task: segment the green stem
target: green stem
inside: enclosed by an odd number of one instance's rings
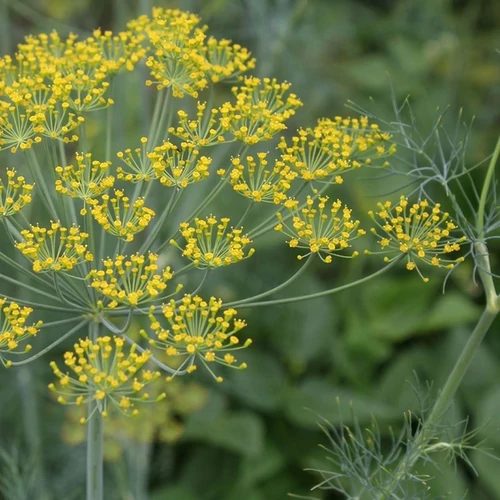
[[[45,348],[40,351],[36,354],[24,360],[16,362],[11,362],[11,366],[19,366],[28,364],[43,356],[48,352],[61,343],[73,335],[89,322],[86,318],[84,321],[82,321],[62,336]],[[60,323],[58,322],[53,322],[53,324]],[[63,320],[63,321],[67,322],[67,320]]]
[[[374,273],[363,278],[339,287],[307,295],[293,297],[262,302],[255,302],[245,303],[238,305],[238,309],[252,307],[257,307],[273,305],[290,303],[315,299],[337,293],[364,283],[383,274],[393,267],[403,259],[406,254],[403,254],[395,259],[385,267],[379,270]],[[224,308],[229,305],[224,304]],[[273,290],[274,293],[277,290]]]
[[[143,244],[140,248],[139,253],[143,254],[148,251],[161,230],[165,221],[172,211],[181,195],[182,191],[178,188],[176,188],[170,199],[163,212],[156,222],[155,227],[148,236]]]
[[[422,455],[428,443],[435,438],[436,427],[443,415],[449,407],[456,392],[463,378],[466,373],[477,350],[497,315],[500,309],[487,306],[482,314],[467,343],[462,351],[434,405],[432,410],[427,419],[415,437],[411,445],[413,452],[408,458],[402,460],[397,467],[392,475],[390,483],[384,488],[384,492],[377,497],[378,500],[388,500],[394,498],[393,493],[399,482],[410,473],[411,469]]]
[[[48,293],[27,284],[18,280],[2,274],[0,274],[0,280],[4,280],[8,282],[21,287],[25,289],[29,290],[34,293],[45,297],[53,301],[61,302],[59,298],[53,294]]]
[[[160,139],[164,138],[166,134],[162,133],[162,129],[166,126],[166,122],[170,120],[172,115],[173,107],[173,102],[171,98],[172,92],[172,88],[168,87],[164,102],[162,108],[160,116],[154,132],[153,139],[151,146],[155,147]]]
[[[28,163],[31,173],[39,187],[37,191],[41,196],[42,200],[54,221],[60,220],[56,209],[50,194],[51,190],[49,190],[35,153],[32,148],[28,150],[27,155]]]
[[[485,180],[483,184],[480,199],[477,215],[477,220],[476,224],[477,234],[479,239],[484,239],[484,227],[485,209],[489,191],[490,187],[494,174],[496,164],[500,155],[500,137],[499,137],[494,151],[488,166],[488,168]]]
[[[224,307],[239,307],[245,303],[260,299],[278,292],[282,290],[288,286],[296,280],[308,267],[313,260],[314,254],[311,254],[304,263],[295,274],[291,276],[288,280],[281,284],[267,291],[257,295],[236,301],[224,304]]]
[[[98,401],[92,397],[89,403],[87,426],[87,491],[86,496],[87,500],[103,500],[103,422],[100,410],[98,406]],[[89,324],[89,337],[94,343],[98,336],[99,324],[94,322]]]
[[[63,194],[59,196],[63,199],[63,203],[65,207],[69,212],[68,216],[73,224],[77,225],[78,219],[75,208],[75,204],[71,198]],[[58,141],[58,148],[60,160],[60,165],[64,168],[68,166],[66,153],[65,149],[65,145],[62,141]]]

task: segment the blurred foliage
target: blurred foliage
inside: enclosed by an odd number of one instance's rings
[[[431,393],[441,385],[467,337],[470,324],[477,318],[481,292],[472,281],[472,266],[464,265],[450,276],[445,296],[441,289],[443,274],[432,274],[429,285],[401,270],[359,289],[305,303],[244,311],[254,345],[240,357],[250,365],[247,371],[233,373],[218,387],[200,375],[195,382],[204,386],[206,403],[188,401],[183,409],[176,406],[189,397],[191,379],[173,408],[155,407],[155,425],[183,425],[183,431],[166,445],[160,437],[169,430],[147,428],[153,440],[146,444],[123,438],[113,463],[107,465],[108,499],[143,499],[149,489],[151,500],[270,500],[285,498],[288,492],[306,494],[317,479],[304,468],[323,468],[325,452],[316,446],[325,440],[317,424],[320,415],[334,424],[352,424],[352,408],[362,426],[377,418],[383,436],[388,426],[401,427],[403,411],[422,409],[421,389],[412,388],[416,374],[420,381],[432,381]],[[391,91],[398,103],[409,95],[420,129],[429,131],[438,113],[451,105],[453,117],[462,106],[466,122],[474,118],[467,159],[472,165],[489,155],[500,130],[500,5],[496,0],[335,0],[159,0],[154,4],[198,12],[216,36],[232,39],[249,48],[258,59],[257,73],[290,81],[305,104],[289,127],[311,126],[317,117],[353,114],[345,105],[348,99],[389,120],[392,116]],[[21,369],[2,372],[0,399],[0,446],[0,486],[6,499],[39,498],[83,498],[85,448],[64,443],[62,437],[69,434],[65,415],[47,395],[48,365],[44,360]],[[118,29],[127,19],[152,8],[152,0],[3,0],[0,4],[0,48],[7,54],[28,32],[54,30],[87,34],[95,27]],[[498,433],[500,401],[500,339],[490,335],[462,384],[450,419],[459,423],[467,414],[490,446],[500,452]],[[210,277],[207,288],[228,300],[249,296],[277,285],[293,273],[298,263],[279,238],[267,236],[264,249],[248,261]],[[425,472],[432,476],[432,498],[500,499],[499,463],[487,454],[477,452],[471,457],[479,478],[459,462],[456,470],[444,460],[426,466]],[[130,96],[127,109],[116,110],[117,151],[130,139],[134,145],[147,122],[151,97],[139,81],[115,90]],[[360,258],[348,263],[319,266],[287,291],[291,295],[322,290],[361,277],[376,263]],[[379,180],[375,185],[359,176],[358,182],[345,182],[342,197],[361,212],[373,207],[379,195],[393,191],[394,185]],[[243,211],[242,201],[227,197],[219,200],[215,211]],[[207,186],[195,187],[181,211],[188,212],[203,197]],[[124,433],[129,424],[117,423],[107,438]],[[316,498],[339,498],[317,491]],[[46,332],[55,339],[63,330]],[[101,124],[95,122],[95,135],[99,134]]]

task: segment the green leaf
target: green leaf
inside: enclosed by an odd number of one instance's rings
[[[257,456],[262,453],[264,440],[264,431],[262,422],[256,415],[249,412],[242,412],[225,413],[214,419],[210,420],[191,419],[187,424],[184,432],[183,439],[190,440],[196,440],[211,444],[222,448],[248,457]]]
[[[390,419],[400,416],[399,411],[375,398],[344,388],[336,387],[321,379],[315,378],[309,378],[296,388],[290,391],[287,398],[285,409],[285,414],[292,423],[305,428],[317,428],[317,424],[323,417],[333,424],[342,423],[350,426],[354,420],[354,415],[361,423],[371,420],[372,416],[378,419]]]
[[[245,404],[256,409],[261,410],[270,411],[275,410],[282,405],[283,394],[285,390],[286,380],[284,370],[276,357],[261,351],[261,352],[254,349],[249,349],[244,352],[241,352],[238,357],[238,362],[246,362],[248,366],[246,370],[229,373],[223,387]]]
[[[462,294],[457,292],[449,292],[436,301],[435,305],[424,318],[425,320],[419,329],[423,331],[430,331],[441,330],[456,326],[460,326],[478,319],[481,311],[479,307],[472,302]]]
[[[257,457],[249,457],[245,458],[242,464],[242,469],[240,473],[241,481],[242,484],[248,487],[254,485],[271,478],[284,468],[286,463],[285,458],[281,450],[271,443],[268,442],[262,454]]]

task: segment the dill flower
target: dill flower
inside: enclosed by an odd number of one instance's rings
[[[58,272],[69,272],[76,266],[88,261],[92,261],[94,257],[88,250],[85,242],[88,238],[88,234],[79,230],[78,226],[74,225],[69,228],[63,227],[60,222],[51,222],[50,228],[30,225],[30,230],[27,229],[20,232],[24,240],[15,244],[16,248],[26,257],[33,262],[33,272],[40,272],[53,271]]]
[[[239,157],[232,159],[232,169],[227,180],[233,187],[234,191],[250,199],[255,202],[264,202],[278,204],[284,203],[287,199],[286,193],[290,189],[292,181],[297,177],[297,173],[280,161],[275,162],[273,169],[268,167],[267,153],[262,152],[257,154],[257,158],[250,156],[246,156],[246,165],[243,165]],[[223,168],[218,170],[219,175],[225,175],[226,171]]]
[[[245,48],[238,44],[232,44],[231,41],[226,39],[218,40],[213,37],[209,37],[206,41],[203,50],[204,55],[209,64],[209,66],[206,71],[208,79],[214,83],[233,80],[238,76],[247,71],[255,68],[255,59],[251,57],[251,53]]]
[[[54,361],[50,365],[57,379],[57,385],[52,382],[49,386],[50,390],[59,394],[58,402],[62,404],[70,404],[81,405],[92,400],[97,401],[97,408],[103,416],[108,416],[108,406],[112,405],[124,413],[138,414],[138,410],[134,408],[136,403],[146,401],[155,402],[145,390],[148,385],[160,377],[160,372],[142,369],[152,355],[149,351],[139,354],[135,352],[135,345],[128,353],[124,352],[124,341],[121,337],[100,336],[93,343],[89,338],[81,339],[74,346],[74,351],[69,351],[64,354],[64,364],[72,371],[62,372]],[[165,397],[164,393],[155,399],[160,400]],[[86,419],[82,418],[81,422],[85,423]]]
[[[21,306],[15,302],[7,302],[7,298],[0,298],[0,360],[4,366],[9,367],[11,362],[4,358],[4,353],[13,354],[22,354],[31,351],[31,345],[27,344],[20,350],[20,344],[27,339],[36,336],[42,323],[41,320],[28,326],[26,323],[33,309],[29,307]]]
[[[379,228],[372,228],[371,232],[380,238],[379,243],[382,250],[378,252],[364,252],[386,254],[384,261],[390,262],[399,255],[405,254],[407,263],[405,267],[409,270],[416,270],[425,282],[429,280],[421,275],[417,262],[421,261],[431,266],[452,269],[459,263],[463,261],[463,257],[451,259],[441,257],[460,250],[460,243],[466,241],[466,237],[453,237],[451,233],[458,228],[450,218],[448,213],[442,211],[439,203],[433,206],[425,199],[411,205],[405,196],[401,196],[399,202],[395,206],[389,201],[378,203],[379,212],[370,211],[369,214]]]
[[[162,314],[169,324],[165,329],[154,314],[155,310],[152,306],[150,313],[151,328],[156,335],[156,339],[149,339],[143,330],[142,333],[153,347],[164,349],[168,356],[181,356],[185,358],[179,369],[187,365],[189,374],[197,369],[197,361],[206,367],[218,382],[222,382],[223,378],[215,375],[209,365],[215,362],[225,366],[242,369],[246,368],[246,362],[236,366],[237,361],[231,352],[248,347],[251,343],[250,338],[240,347],[238,338],[235,334],[247,325],[244,321],[235,318],[237,311],[233,309],[221,310],[223,305],[221,300],[211,297],[208,302],[200,297],[187,294],[181,300],[179,305],[173,300],[166,304],[162,305]]]
[[[197,148],[213,146],[225,141],[224,134],[225,130],[217,119],[219,112],[218,108],[212,108],[207,113],[207,103],[197,102],[197,110],[196,119],[190,120],[186,112],[182,110],[178,111],[179,121],[177,127],[169,127],[169,133],[178,137],[185,141],[194,144]]]
[[[158,271],[158,255],[150,253],[146,256],[137,253],[128,257],[120,255],[103,260],[104,269],[98,270],[91,270],[86,279],[90,280],[90,286],[112,301],[107,304],[107,308],[114,308],[121,304],[134,307],[149,301],[164,297],[163,293],[167,288],[168,281],[172,280],[173,274],[170,267],[166,267],[163,271]],[[176,293],[180,290],[177,288]]]
[[[314,128],[299,129],[297,136],[292,137],[290,145],[283,136],[278,146],[282,153],[281,157],[283,164],[289,166],[297,172],[301,178],[307,181],[321,181],[339,184],[343,182],[342,173],[366,165],[371,164],[373,159],[384,158],[395,152],[395,145],[387,145],[391,135],[380,132],[378,125],[369,123],[367,117],[355,118],[345,118],[337,117],[333,120],[329,119],[320,119]],[[381,166],[388,166],[387,161]]]
[[[40,143],[42,140],[36,121],[40,122],[44,117],[37,116],[36,114],[29,110],[30,99],[20,95],[7,92],[8,97],[13,100],[14,104],[4,100],[0,100],[0,150],[10,149],[13,154],[19,150],[25,150],[30,149],[36,143]]]
[[[223,127],[229,130],[237,140],[249,145],[255,144],[259,142],[269,140],[277,133],[286,129],[285,121],[295,114],[295,110],[303,105],[294,93],[288,93],[291,86],[288,82],[279,83],[276,79],[265,78],[261,79],[254,77],[245,77],[241,86],[233,87],[232,91],[236,98],[236,104],[228,102],[222,105],[220,109]]]
[[[233,264],[252,256],[255,251],[252,247],[245,254],[245,247],[252,242],[243,232],[242,228],[238,229],[232,228],[228,230],[230,218],[221,218],[219,222],[214,216],[210,215],[205,220],[197,218],[194,221],[194,226],[190,226],[187,222],[180,223],[180,232],[187,243],[183,249],[175,240],[171,240],[170,243],[182,250],[182,255],[192,261],[195,267],[208,269]]]
[[[7,178],[5,184],[0,177],[0,217],[9,217],[15,214],[32,201],[31,193],[35,185],[26,183],[24,176],[16,176],[16,171],[13,169],[6,169],[6,176]]]
[[[92,153],[76,153],[76,165],[71,165],[63,167],[59,166],[55,168],[55,172],[61,178],[55,181],[56,192],[73,197],[77,197],[85,201],[92,199],[108,191],[114,184],[115,180],[113,176],[108,174],[111,164],[109,161],[103,162],[96,160],[92,160]]]
[[[202,52],[205,35],[202,29],[195,27],[201,20],[196,16],[178,11],[164,11],[160,14],[157,10],[153,15],[153,20],[145,29],[152,47],[151,55],[146,59],[146,65],[150,71],[152,79],[147,81],[145,85],[156,85],[157,89],[172,87],[172,96],[181,98],[186,94],[196,98],[199,91],[205,88],[208,83],[203,67],[206,62]]]
[[[128,242],[133,241],[135,234],[144,230],[148,225],[155,214],[154,211],[144,206],[144,198],[139,198],[132,203],[129,198],[124,194],[123,190],[115,190],[112,198],[107,194],[102,195],[102,204],[96,200],[92,200],[92,207],[91,212],[97,222],[109,233]]]
[[[281,213],[277,214],[279,222],[275,230],[282,232],[291,238],[288,243],[291,248],[307,249],[307,253],[297,257],[301,259],[311,254],[318,254],[324,263],[332,263],[333,256],[346,258],[341,251],[351,247],[350,242],[359,236],[365,234],[364,229],[358,229],[359,221],[351,218],[351,209],[347,208],[340,200],[334,201],[330,209],[327,209],[328,196],[318,198],[316,205],[315,199],[308,195],[305,207],[298,209],[296,203],[290,204],[290,209],[293,214],[292,223],[288,225]],[[352,257],[358,256],[358,252],[352,252]]]
[[[152,152],[147,155],[151,162],[156,177],[163,186],[170,187],[186,188],[190,184],[202,181],[209,176],[209,167],[212,161],[211,158],[204,156],[199,157],[199,151],[193,143],[183,142],[180,147],[169,141],[165,141],[163,144],[155,148]]]
[[[149,182],[154,176],[155,171],[152,166],[152,163],[147,154],[146,148],[148,140],[145,136],[140,139],[141,147],[135,148],[133,151],[129,148],[122,152],[118,152],[117,157],[129,168],[126,170],[122,167],[117,167],[117,178],[129,182],[136,183],[141,181],[145,181]]]
[[[129,31],[123,31],[116,34],[109,30],[103,31],[100,28],[93,31],[92,37],[99,46],[102,52],[103,61],[106,66],[109,75],[114,75],[124,68],[128,71],[132,71],[137,63],[145,56],[146,50],[143,44],[145,37],[144,35],[137,35]]]

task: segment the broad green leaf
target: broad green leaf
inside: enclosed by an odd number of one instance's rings
[[[309,378],[299,386],[289,392],[285,408],[285,414],[291,423],[307,428],[316,428],[319,421],[323,418],[334,424],[341,423],[348,425],[353,422],[354,414],[360,422],[367,422],[373,417],[381,419],[391,419],[401,415],[393,407],[373,397],[357,393],[351,390],[334,386],[319,378]]]
[[[262,453],[264,440],[264,432],[263,425],[259,417],[249,412],[240,411],[242,412],[228,412],[210,420],[191,419],[187,424],[184,432],[183,439],[188,440],[196,440],[211,444],[244,456],[253,457],[257,456]]]
[[[233,395],[248,406],[259,410],[270,411],[275,410],[282,405],[283,394],[285,389],[286,380],[284,371],[279,361],[276,357],[269,354],[252,348],[241,352],[238,356],[238,362],[247,362],[248,368],[244,370],[228,373],[224,385],[223,389],[227,390]]]

